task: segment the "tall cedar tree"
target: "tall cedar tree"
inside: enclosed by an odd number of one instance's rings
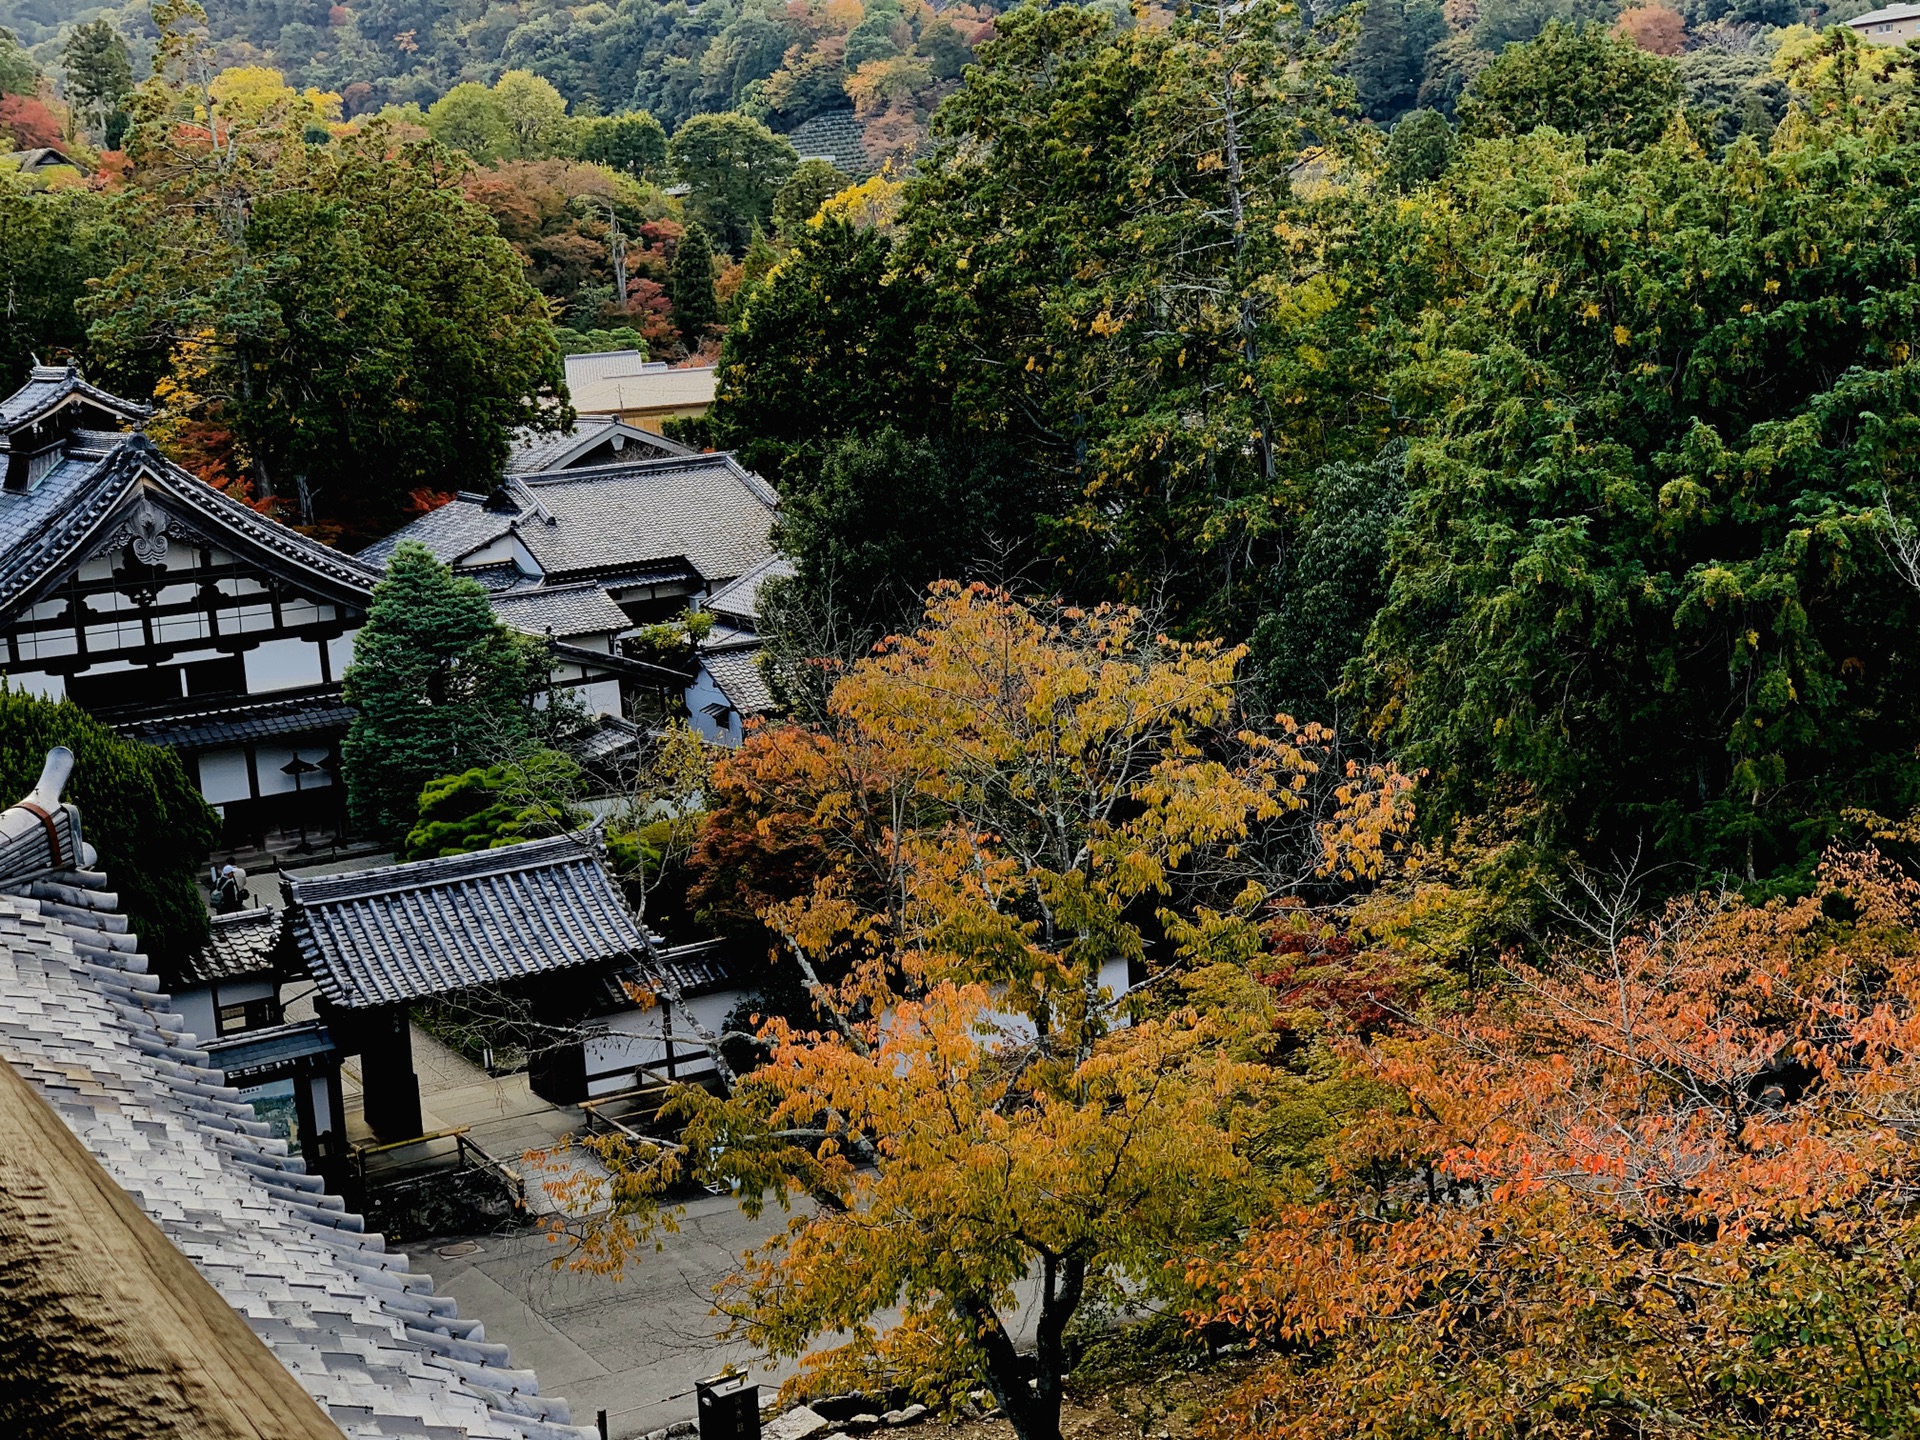
[[[119,109],[133,89],[131,65],[126,41],[104,16],[73,28],[62,51],[66,93],[76,111],[98,131],[104,132],[112,115]]]
[[[495,620],[485,592],[471,580],[457,577],[420,545],[406,542],[396,550],[355,641],[355,659],[344,678],[344,695],[357,714],[340,751],[351,818],[361,829],[398,845],[419,819],[422,790],[428,782],[459,773],[516,749],[529,730],[529,695],[548,673],[545,647],[535,639],[510,633]]]
[[[167,972],[205,942],[208,932],[207,909],[196,884],[199,868],[220,835],[220,821],[171,751],[126,740],[70,702],[51,702],[0,685],[0,804],[10,804],[32,790],[49,749],[62,744],[74,752],[76,764],[66,797],[81,809],[84,838],[94,846],[145,953]]]
[[[691,117],[672,136],[668,154],[677,177],[688,186],[687,209],[731,255],[741,253],[756,229],[771,229],[774,200],[799,161],[791,144],[758,121],[741,114],[708,114]]]
[[[695,221],[689,222],[677,245],[669,277],[669,293],[676,325],[688,349],[697,349],[721,317],[715,290],[715,270],[711,238],[703,225]]]

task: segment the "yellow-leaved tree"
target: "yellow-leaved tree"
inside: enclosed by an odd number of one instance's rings
[[[824,726],[763,729],[718,768],[710,826],[736,837],[727,864],[749,874],[756,843],[781,856],[783,881],[762,881],[753,906],[812,997],[814,1023],[772,1018],[759,1032],[767,1059],[722,1099],[688,1090],[674,1106],[687,1128],[677,1151],[599,1137],[586,1142],[614,1178],[555,1181],[567,1201],[602,1184],[604,1209],[563,1229],[571,1265],[616,1271],[671,1217],[662,1195],[687,1177],[732,1185],[751,1214],[772,1202],[792,1209],[790,1224],[721,1286],[718,1303],[733,1332],[774,1355],[805,1356],[794,1391],[893,1382],[938,1403],[985,1383],[1023,1440],[1057,1438],[1068,1321],[1089,1302],[1134,1303],[1184,1279],[1174,1262],[1243,1228],[1282,1180],[1250,1152],[1275,1085],[1272,993],[1253,977],[1261,914],[1282,896],[1375,873],[1404,810],[1409,784],[1394,772],[1340,763],[1331,734],[1286,723],[1260,734],[1237,723],[1231,682],[1241,652],[1158,637],[1133,609],[1041,607],[984,587],[936,586],[922,628],[854,666],[835,686]]]

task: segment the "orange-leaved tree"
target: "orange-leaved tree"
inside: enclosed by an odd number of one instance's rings
[[[1278,1208],[1221,1261],[1196,1261],[1191,1276],[1215,1294],[1205,1316],[1239,1325],[1284,1353],[1217,1421],[1219,1436],[1857,1436],[1909,1434],[1920,1399],[1920,1157],[1913,1146],[1920,1099],[1920,888],[1875,852],[1829,855],[1812,898],[1752,905],[1726,893],[1683,897],[1643,920],[1627,898],[1582,907],[1571,940],[1538,966],[1511,960],[1505,982],[1459,1014],[1428,1018],[1351,1051],[1401,1102],[1340,1136],[1330,1182],[1312,1201]]]
[[[803,1198],[788,1226],[723,1285],[718,1304],[736,1332],[770,1353],[806,1356],[795,1390],[887,1380],[943,1403],[984,1382],[1024,1440],[1057,1438],[1068,1321],[1089,1301],[1131,1303],[1185,1282],[1172,1262],[1239,1232],[1279,1183],[1246,1143],[1272,1086],[1273,994],[1255,978],[1262,910],[1273,897],[1375,874],[1404,813],[1408,784],[1391,771],[1340,763],[1330,734],[1284,724],[1260,734],[1238,724],[1231,683],[1240,652],[1161,638],[1131,609],[1033,606],[986,587],[934,589],[922,628],[850,668],[833,689],[825,725],[752,734],[715,779],[724,856],[785,963],[802,977],[812,1014],[765,1022],[766,1061],[723,1099],[684,1092],[682,1149],[590,1141],[612,1181],[577,1180],[567,1198],[603,1182],[607,1209],[569,1228],[571,1264],[617,1270],[660,1223],[664,1188],[687,1176],[734,1185],[749,1212]],[[763,833],[779,860],[758,866],[747,852]]]

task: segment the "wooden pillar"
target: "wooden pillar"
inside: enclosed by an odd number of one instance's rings
[[[424,1133],[418,1083],[413,1067],[407,1008],[396,1004],[368,1013],[364,1026],[361,1056],[364,1117],[378,1139],[388,1142],[409,1139]]]

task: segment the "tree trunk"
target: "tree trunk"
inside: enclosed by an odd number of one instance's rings
[[[1043,1257],[1041,1306],[1036,1332],[1036,1353],[1031,1361],[1019,1353],[992,1306],[978,1296],[962,1296],[955,1307],[974,1324],[977,1344],[987,1372],[988,1386],[1019,1440],[1061,1440],[1060,1418],[1066,1362],[1064,1338],[1066,1328],[1084,1295],[1086,1275],[1085,1261],[1077,1255]]]

